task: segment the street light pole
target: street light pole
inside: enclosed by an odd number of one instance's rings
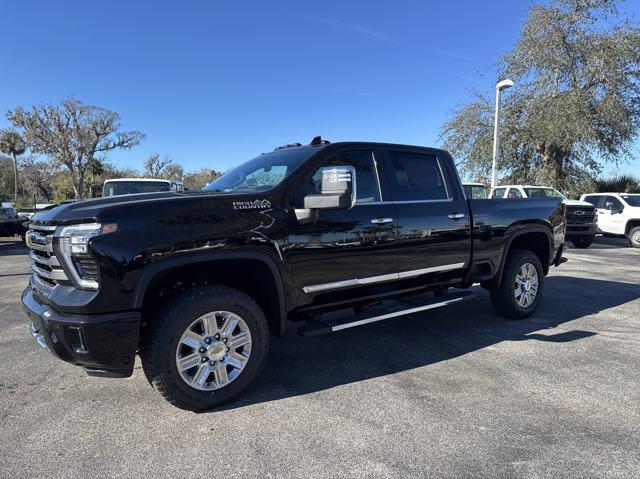
[[[499,154],[499,129],[500,109],[501,91],[513,87],[514,82],[508,79],[496,83],[496,102],[495,109],[494,132],[493,152],[491,186],[493,190],[497,185],[497,165]]]

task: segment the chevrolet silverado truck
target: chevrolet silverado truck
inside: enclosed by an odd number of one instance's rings
[[[508,198],[512,199],[523,198],[540,198],[544,197],[559,198],[566,206],[566,230],[565,239],[572,242],[575,247],[583,249],[588,247],[592,244],[597,230],[596,211],[592,204],[585,201],[571,200],[554,188],[543,186],[517,185],[507,185],[494,188],[490,197],[497,198]]]
[[[284,335],[288,324],[297,324],[302,337],[323,334],[459,303],[474,297],[469,287],[477,282],[489,291],[494,308],[506,318],[526,319],[539,307],[549,267],[563,262],[564,210],[559,199],[505,200],[466,200],[453,160],[447,152],[437,149],[390,144],[345,142],[332,144],[317,137],[309,145],[285,145],[240,165],[199,191],[151,193],[110,197],[63,205],[34,215],[27,236],[34,271],[22,300],[34,339],[61,359],[84,368],[91,376],[130,377],[138,354],[147,379],[170,403],[188,410],[212,408],[234,398],[256,378],[265,364],[271,335]]]
[[[581,196],[581,200],[592,204],[596,210],[597,214],[597,224],[598,232],[606,235],[623,236],[627,237],[632,246],[636,248],[640,248],[640,194],[618,193],[594,193]]]

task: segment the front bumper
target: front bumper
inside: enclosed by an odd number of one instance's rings
[[[597,228],[597,223],[567,223],[566,228],[566,237],[587,236],[592,236],[596,234]]]
[[[38,301],[31,289],[27,288],[23,293],[22,298],[23,307],[31,323],[31,332],[39,345],[47,349],[60,359],[85,368],[88,374],[96,376],[127,377],[132,374],[135,356],[137,350],[140,324],[140,313],[130,312],[93,315],[78,315],[70,316],[58,313],[49,306]]]

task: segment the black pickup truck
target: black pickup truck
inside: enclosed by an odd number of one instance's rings
[[[18,215],[14,209],[9,207],[2,207],[0,210],[0,237],[11,236],[20,236],[23,240],[26,233],[29,220],[27,217]]]
[[[564,209],[558,199],[514,200],[466,200],[453,160],[445,150],[391,144],[327,142],[317,138],[308,145],[286,145],[236,167],[201,191],[152,193],[104,198],[64,205],[34,215],[27,236],[34,271],[22,300],[37,342],[64,360],[83,367],[91,376],[130,377],[138,353],[147,379],[167,400],[182,408],[196,410],[216,406],[236,396],[254,380],[266,361],[270,335],[283,335],[288,323],[298,323],[301,336],[320,334],[462,302],[474,295],[465,289],[478,282],[489,291],[496,310],[507,318],[525,319],[539,307],[549,266],[561,264],[565,228]]]

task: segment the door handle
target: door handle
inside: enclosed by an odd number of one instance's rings
[[[375,218],[370,220],[370,222],[373,224],[383,224],[392,223],[394,220],[391,218]]]
[[[466,215],[463,213],[451,213],[453,214],[449,214],[448,216],[450,219],[457,220],[465,218]]]

